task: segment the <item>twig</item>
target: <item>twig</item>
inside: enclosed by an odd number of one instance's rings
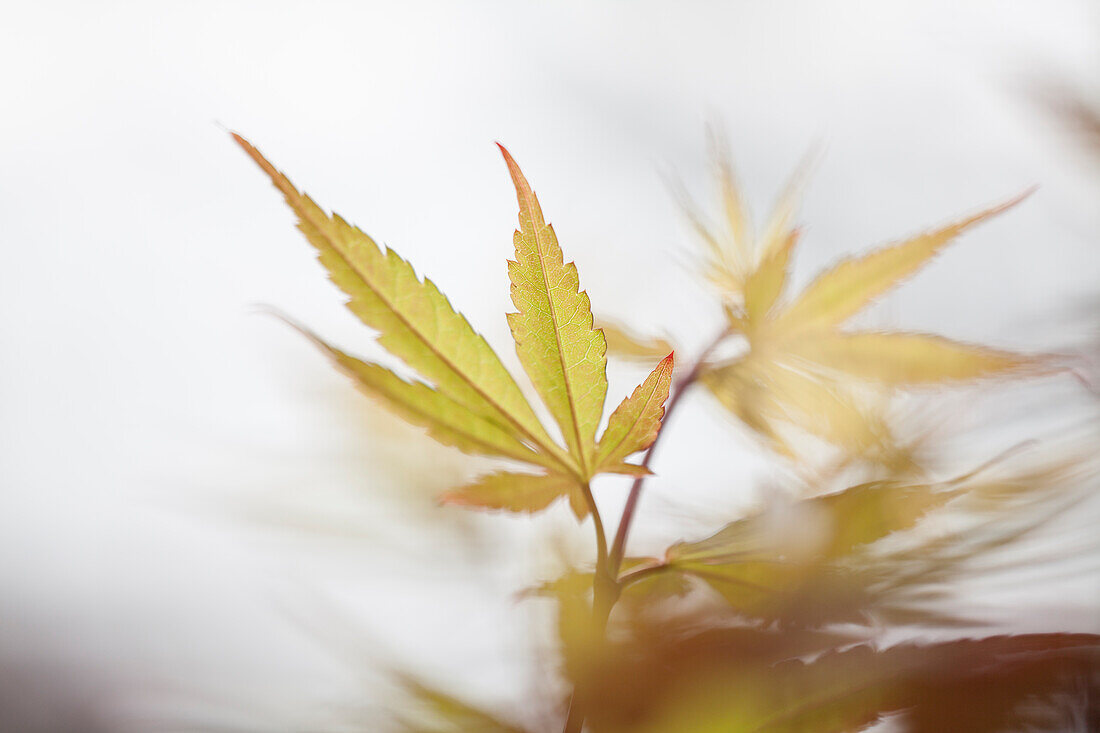
[[[668,404],[662,423],[662,428],[644,456],[641,466],[648,467],[661,436],[665,433],[669,421],[675,409],[690,386],[697,381],[710,355],[730,333],[730,329],[726,329],[713,339],[700,355],[687,373],[678,382]],[[625,552],[625,546],[644,482],[646,477],[640,476],[634,480],[623,511],[610,553],[609,568],[613,577],[617,577]]]

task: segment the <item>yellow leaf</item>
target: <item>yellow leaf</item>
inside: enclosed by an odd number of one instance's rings
[[[810,175],[811,170],[817,158],[817,151],[811,150],[798,165],[785,184],[772,209],[766,226],[760,240],[760,251],[758,257],[761,261],[773,256],[776,250],[786,245],[788,239],[794,230],[794,221],[803,188]]]
[[[776,430],[772,421],[783,418],[783,412],[774,393],[755,372],[748,360],[739,360],[716,366],[703,372],[700,378],[702,383],[725,408],[766,441],[769,447],[785,457],[794,458],[794,452]]]
[[[497,509],[515,512],[531,513],[544,509],[561,496],[566,496],[574,513],[582,519],[588,515],[588,507],[581,487],[575,477],[558,473],[536,474],[497,472],[482,476],[471,483],[443,494],[440,498],[440,502],[476,508]]]
[[[932,384],[949,381],[968,380],[1017,373],[1026,368],[1036,368],[1040,362],[1035,358],[981,346],[955,342],[942,337],[928,334],[888,332],[855,332],[851,333],[832,333],[793,340],[788,347],[791,353],[825,367],[841,371],[861,379],[877,381],[893,386]]]
[[[379,331],[379,342],[436,386],[438,391],[481,416],[495,422],[555,458],[560,465],[568,466],[573,462],[553,443],[515,382],[483,337],[476,333],[430,280],[421,281],[408,263],[391,250],[383,252],[369,236],[337,215],[328,216],[312,199],[301,193],[245,139],[234,133],[233,138],[265,172],[299,218],[299,228],[317,251],[333,282],[349,296],[348,307],[368,326]]]
[[[597,449],[596,465],[599,470],[619,464],[628,456],[649,447],[657,437],[664,414],[664,404],[668,397],[674,365],[674,354],[670,353],[612,414]]]
[[[629,476],[637,478],[653,475],[652,471],[646,467],[634,464],[623,462],[623,463],[604,465],[599,470],[604,473],[611,473]]]
[[[608,352],[618,356],[633,359],[645,360],[662,358],[673,350],[672,346],[666,339],[655,337],[643,337],[633,333],[623,326],[601,318],[598,322],[598,326],[604,333]]]
[[[730,523],[711,536],[695,542],[681,542],[669,548],[666,557],[671,564],[693,562],[714,566],[746,562],[801,558],[804,562],[813,559],[835,559],[848,555],[859,547],[873,543],[895,532],[912,528],[928,513],[943,506],[963,492],[954,481],[932,484],[902,484],[891,481],[879,481],[856,485],[834,493],[785,504],[775,504],[767,510]]]
[[[847,319],[920,268],[963,231],[1015,205],[1029,195],[1029,191],[1008,201],[945,227],[919,235],[901,243],[876,250],[862,257],[846,259],[817,277],[794,303],[778,316],[777,327],[788,333],[835,326]]]
[[[733,271],[741,281],[750,270],[755,255],[753,237],[753,229],[748,209],[745,205],[735,177],[725,141],[712,136],[711,146],[716,165],[722,206],[728,228],[729,241],[723,253],[732,266]]]
[[[500,146],[515,186],[519,205],[519,227],[514,236],[516,260],[509,262],[512,301],[519,312],[507,316],[520,360],[541,397],[559,426],[566,442],[586,478],[593,474],[596,430],[601,420],[607,388],[606,371],[606,343],[603,333],[594,327],[588,294],[579,290],[578,275],[574,263],[565,263],[553,229],[545,220],[536,196],[514,160],[504,147]]]
[[[331,346],[306,329],[288,320],[290,324],[312,341],[334,361],[340,369],[353,378],[360,389],[372,397],[379,399],[392,411],[410,423],[426,428],[429,434],[438,441],[470,454],[503,457],[551,469],[559,466],[552,457],[535,452],[518,440],[513,433],[496,423],[477,414],[426,384],[406,381],[391,371],[379,365],[365,362]]]
[[[851,394],[838,383],[815,374],[808,374],[780,365],[774,365],[764,376],[765,385],[772,393],[786,420],[822,439],[860,453],[876,441],[870,421],[854,400]]]
[[[876,443],[875,424],[860,408],[849,391],[841,384],[822,375],[804,372],[775,361],[759,361],[751,357],[717,366],[704,374],[703,381],[722,404],[763,437],[767,438],[771,447],[783,455],[793,457],[792,449],[776,429],[778,421],[787,423],[821,439],[855,452],[861,452]]]
[[[787,279],[790,257],[799,235],[798,230],[791,230],[777,247],[769,251],[759,265],[747,278],[745,286],[745,312],[750,323],[758,322],[766,317],[781,294]]]

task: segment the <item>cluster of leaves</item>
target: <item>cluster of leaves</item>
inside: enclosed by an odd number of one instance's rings
[[[704,244],[706,277],[716,286],[727,323],[708,349],[673,383],[672,347],[666,339],[641,337],[611,323],[597,328],[573,263],[567,263],[534,193],[510,154],[501,147],[520,203],[514,260],[507,263],[515,312],[507,316],[520,362],[562,438],[554,439],[498,356],[428,279],[420,280],[407,262],[299,191],[246,140],[234,137],[282,193],[334,283],[347,294],[349,307],[419,378],[413,382],[308,335],[360,388],[437,440],[471,454],[496,457],[527,470],[501,469],[445,493],[444,502],[475,508],[534,513],[565,497],[579,520],[592,515],[597,541],[595,570],[577,569],[541,588],[557,602],[564,676],[574,689],[564,729],[602,731],[857,731],[889,714],[903,715],[910,730],[998,730],[1009,724],[1061,725],[1060,706],[1022,709],[1021,700],[1064,700],[1079,687],[1097,694],[1099,637],[1051,634],[875,648],[868,642],[882,621],[940,627],[966,621],[914,603],[976,556],[1003,546],[1039,523],[1010,528],[999,516],[983,541],[967,544],[955,535],[883,550],[884,544],[912,532],[928,514],[993,497],[1014,517],[1029,503],[1006,499],[1065,484],[1064,472],[992,480],[979,471],[947,481],[935,480],[911,462],[886,461],[887,477],[793,501],[736,520],[705,539],[674,544],[661,558],[624,557],[631,520],[663,419],[685,389],[698,382],[780,456],[797,461],[797,436],[815,436],[852,460],[879,461],[899,455],[890,427],[870,405],[894,390],[1049,372],[1052,361],[925,334],[844,329],[851,317],[921,268],[962,232],[1017,203],[1022,196],[951,224],[834,265],[796,296],[785,293],[799,231],[793,224],[801,176],[789,185],[759,236],[755,234],[725,155],[716,155],[724,227],[714,227],[690,206],[689,217]],[[436,690],[413,684],[410,691],[438,716],[439,728],[405,721],[405,730],[522,730]],[[612,412],[602,433],[608,351],[659,362],[646,379]],[[601,472],[634,476],[634,486],[610,548],[590,483]],[[667,612],[666,602],[685,596],[704,600],[705,611]],[[736,358],[711,358],[717,347],[735,339],[745,347]],[[613,643],[605,631],[613,607],[619,607]],[[956,710],[961,689],[974,697],[965,713]],[[648,450],[637,465],[626,459]]]

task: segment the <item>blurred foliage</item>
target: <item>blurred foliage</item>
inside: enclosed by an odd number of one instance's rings
[[[1056,375],[1064,361],[1049,355],[1026,355],[921,333],[851,329],[850,319],[926,265],[963,232],[1019,203],[1026,195],[834,265],[798,293],[786,292],[799,233],[795,218],[808,164],[792,176],[762,228],[755,228],[722,140],[712,135],[719,213],[717,225],[681,195],[690,224],[701,242],[702,275],[715,289],[726,324],[695,360],[673,373],[671,336],[650,336],[610,322],[598,329],[572,263],[567,263],[531,187],[503,148],[521,212],[509,274],[517,313],[508,315],[520,360],[562,439],[553,439],[495,353],[431,283],[416,276],[410,265],[338,216],[325,213],[241,138],[236,139],[282,192],[335,283],[349,296],[349,307],[418,377],[414,380],[345,353],[300,328],[369,396],[448,447],[504,461],[505,468],[442,494],[454,506],[532,513],[565,496],[578,520],[596,528],[594,561],[570,567],[524,596],[554,606],[563,690],[551,685],[501,716],[407,674],[394,674],[402,689],[389,727],[410,732],[561,730],[569,732],[858,731],[885,720],[906,731],[1100,730],[1100,636],[1078,633],[993,634],[988,619],[953,604],[958,589],[1005,568],[1042,565],[1022,548],[1095,488],[1096,460],[1090,449],[1026,456],[1023,445],[994,458],[980,456],[947,479],[933,469],[935,430],[896,404],[900,394],[935,393],[970,382]],[[712,535],[676,542],[659,557],[626,556],[629,527],[662,424],[685,390],[699,384],[788,467],[790,479],[753,512],[714,520]],[[598,440],[606,392],[606,353],[659,364],[610,416]],[[589,479],[600,473],[628,474],[635,480],[613,542],[609,543]],[[733,358],[713,356],[732,343],[741,349]],[[810,457],[824,445],[829,459],[820,466]],[[844,484],[847,468],[868,478]],[[626,460],[645,450],[638,465]]]

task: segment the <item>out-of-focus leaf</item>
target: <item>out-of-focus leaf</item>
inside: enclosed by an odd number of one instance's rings
[[[956,640],[927,645],[905,644],[879,650],[865,644],[842,649],[843,642],[796,629],[779,632],[729,628],[684,635],[673,629],[655,629],[622,642],[613,648],[589,697],[601,703],[589,714],[593,733],[724,733],[735,731],[766,733],[844,733],[861,730],[888,715],[895,716],[902,730],[924,733],[935,731],[967,731],[1038,730],[1055,732],[1088,728],[1093,711],[1087,702],[1100,691],[1100,637],[1088,634],[1039,634]]]
[[[960,489],[939,485],[901,485],[891,482],[876,482],[852,487],[842,492],[774,507],[766,512],[733,522],[710,537],[694,542],[682,542],[670,547],[665,556],[670,570],[695,575],[714,589],[738,613],[752,618],[779,619],[813,627],[836,621],[863,622],[870,599],[867,587],[872,578],[844,561],[857,549],[914,526],[923,516],[958,496]]]
[[[769,511],[730,523],[710,537],[694,542],[681,542],[669,548],[668,559],[673,562],[686,560],[715,563],[727,562],[773,554],[792,554],[790,542],[801,542],[808,533],[817,539],[810,550],[797,553],[838,557],[861,545],[874,542],[894,532],[912,527],[930,511],[940,507],[959,495],[959,490],[935,485],[898,485],[892,482],[873,482],[852,487],[836,493],[772,507]]]
[[[782,292],[787,280],[790,258],[799,236],[798,230],[791,230],[771,251],[767,252],[760,264],[746,279],[744,301],[747,322],[754,324],[764,319],[772,309]]]
[[[454,696],[431,687],[405,675],[401,681],[407,695],[419,710],[417,715],[406,712],[398,715],[397,730],[403,733],[524,733],[524,729],[509,723]]]
[[[674,356],[671,352],[658,364],[647,378],[613,412],[599,442],[595,462],[596,470],[605,470],[609,466],[618,466],[629,456],[650,446],[657,437],[665,411],[664,404],[668,397],[671,384],[674,364]]]
[[[742,282],[749,271],[754,254],[755,244],[752,237],[752,224],[748,210],[744,203],[724,141],[712,137],[712,142],[720,190],[720,197],[727,228],[728,244],[723,248],[725,256],[732,264],[731,273],[738,280]]]
[[[936,335],[892,332],[863,332],[845,333],[835,332],[793,341],[790,347],[792,354],[826,368],[845,372],[858,378],[896,386],[933,384],[949,381],[961,381],[1037,369],[1042,364],[1040,359],[981,346],[956,342]]]
[[[766,371],[761,367],[760,374],[777,403],[783,418],[797,426],[819,437],[854,451],[862,451],[875,440],[866,416],[843,386],[835,381],[819,375],[810,374],[781,365],[774,365]]]
[[[762,263],[775,256],[779,249],[789,246],[789,242],[796,229],[794,221],[801,198],[803,189],[810,177],[810,173],[817,158],[817,151],[811,150],[796,167],[788,179],[773,206],[760,238],[759,259]]]
[[[786,333],[791,333],[831,327],[843,322],[922,267],[935,255],[965,230],[1012,207],[1029,195],[1031,191],[942,228],[922,234],[895,245],[876,250],[864,256],[844,260],[816,278],[797,299],[777,317],[776,328]]]
[[[504,472],[485,474],[469,484],[447,492],[440,497],[440,502],[470,507],[530,513],[544,509],[561,496],[567,497],[574,514],[582,519],[588,515],[588,509],[583,492],[576,478],[570,475],[557,473],[535,474]]]
[[[811,156],[790,179],[760,236],[751,227],[749,214],[732,172],[727,147],[720,136],[711,134],[711,152],[715,159],[723,226],[712,227],[681,192],[680,198],[704,244],[706,276],[722,289],[723,305],[731,332],[747,338],[749,352],[734,361],[708,366],[702,380],[720,402],[780,454],[793,458],[802,453],[784,427],[789,424],[842,450],[842,463],[875,461],[875,457],[899,454],[892,435],[863,405],[867,395],[858,382],[865,381],[887,388],[1043,373],[1041,359],[915,334],[842,334],[837,329],[849,318],[921,268],[963,231],[1017,204],[1027,193],[954,223],[841,262],[819,276],[799,295],[781,302],[798,233],[794,217]]]
[[[702,380],[718,400],[750,427],[768,440],[772,448],[784,455],[792,456],[793,452],[786,440],[777,429],[779,423],[788,423],[822,439],[856,452],[864,451],[875,439],[871,423],[840,384],[823,376],[804,373],[781,364],[750,355],[746,358],[713,367],[703,374]]]
[[[758,435],[765,440],[769,447],[785,457],[794,458],[794,452],[777,430],[774,421],[785,419],[783,408],[777,396],[754,369],[754,362],[749,358],[715,366],[702,372],[700,381],[722,405]]]
[[[719,290],[725,300],[736,308],[750,309],[754,317],[766,314],[781,291],[794,238],[794,217],[809,165],[801,165],[787,183],[779,197],[763,230],[759,233],[753,228],[752,218],[734,174],[727,143],[721,135],[712,130],[709,140],[710,153],[714,163],[722,225],[714,228],[707,223],[697,208],[681,190],[678,196],[683,210],[705,245],[707,258],[704,264],[704,274]]]
[[[456,312],[431,280],[420,280],[410,265],[392,250],[383,252],[371,238],[339,216],[326,214],[312,199],[302,193],[246,140],[234,133],[235,140],[265,172],[299,218],[299,228],[317,251],[333,282],[349,296],[348,307],[367,325],[379,332],[378,342],[430,381],[442,393],[481,416],[494,421],[568,466],[568,459],[548,436],[520,389],[483,337],[476,333],[463,316]]]
[[[581,290],[574,263],[565,263],[553,229],[545,220],[536,196],[511,155],[500,146],[515,186],[519,205],[519,227],[514,236],[516,261],[509,261],[512,300],[518,312],[508,316],[520,360],[538,392],[559,426],[567,444],[585,476],[590,477],[594,472],[595,433],[601,419],[607,390],[606,369],[606,344],[603,332],[595,328],[588,295]]]
[[[666,339],[655,337],[643,337],[633,333],[624,326],[620,324],[613,323],[605,319],[599,319],[598,326],[604,333],[608,352],[624,358],[649,361],[662,358],[674,350],[671,344]]]

